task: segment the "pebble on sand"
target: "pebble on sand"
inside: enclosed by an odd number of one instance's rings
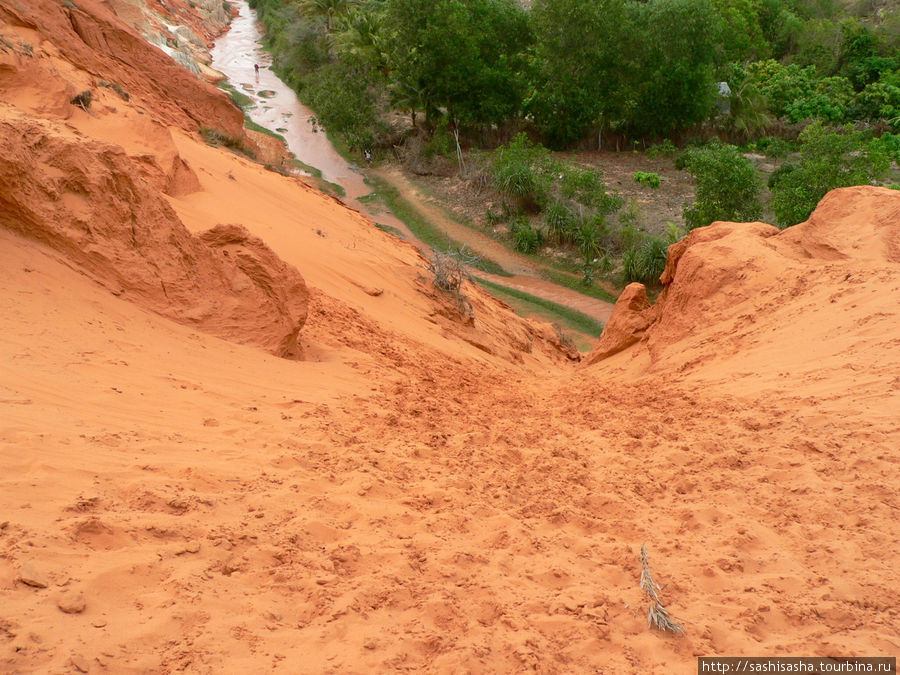
[[[49,584],[46,575],[40,572],[30,563],[24,563],[21,568],[19,573],[18,580],[27,585],[37,588],[47,588]]]
[[[57,601],[58,608],[63,612],[69,614],[77,614],[83,612],[86,607],[86,602],[82,593],[78,592],[74,593],[65,593],[60,596]]]
[[[84,673],[88,673],[90,669],[88,660],[83,656],[79,654],[73,654],[70,658],[70,662],[78,672]]]

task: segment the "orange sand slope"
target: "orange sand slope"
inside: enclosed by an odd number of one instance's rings
[[[576,367],[549,327],[521,320],[505,306],[467,284],[473,320],[431,286],[420,255],[323,194],[199,140],[200,113],[228,103],[198,81],[158,94],[162,65],[102,1],[79,0],[77,10],[41,0],[24,5],[0,1],[0,135],[0,393],[0,670],[7,672],[382,672],[390,669],[489,672],[696,672],[697,655],[895,655],[900,645],[896,605],[898,414],[900,410],[900,193],[866,187],[834,191],[807,223],[782,233],[764,224],[717,224],[694,232],[670,251],[666,291],[651,308],[636,287],[625,293],[596,352]],[[679,638],[647,628],[645,599],[638,586],[640,544],[646,543],[663,601],[686,630]],[[127,102],[99,84],[101,65],[129,78],[135,93]],[[112,36],[137,60],[119,63],[101,49]],[[67,101],[88,86],[97,97],[87,111]]]

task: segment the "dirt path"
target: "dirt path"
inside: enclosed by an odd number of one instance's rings
[[[451,238],[464,244],[476,255],[493,260],[514,276],[507,277],[488,274],[478,271],[477,275],[495,283],[522,291],[552,302],[572,308],[605,323],[611,315],[613,304],[585,295],[541,278],[541,266],[528,258],[518,254],[486,235],[451,219],[395,166],[371,169],[370,173],[390,184],[432,224],[442,230]]]

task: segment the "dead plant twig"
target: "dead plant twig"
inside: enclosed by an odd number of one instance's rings
[[[646,545],[641,546],[641,558],[642,568],[640,580],[640,586],[647,596],[650,602],[648,609],[648,627],[656,626],[659,630],[671,632],[677,635],[685,635],[684,627],[673,620],[668,611],[662,604],[658,594],[662,587],[654,580],[650,570]]]
[[[427,265],[427,269],[432,275],[432,283],[434,287],[453,298],[457,306],[459,314],[464,317],[472,317],[472,305],[468,298],[462,291],[463,283],[471,279],[466,266],[475,260],[465,248],[459,251],[442,253],[435,250]]]

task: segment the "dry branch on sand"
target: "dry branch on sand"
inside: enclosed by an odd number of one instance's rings
[[[473,309],[468,297],[462,291],[463,283],[471,278],[466,268],[475,258],[467,254],[465,249],[454,253],[442,253],[435,250],[427,265],[427,269],[432,275],[432,284],[439,290],[451,296],[455,302],[460,315],[464,317],[472,317]]]
[[[655,581],[650,570],[646,545],[641,546],[641,558],[642,568],[640,580],[640,586],[647,596],[650,602],[648,609],[648,627],[656,626],[661,631],[668,631],[680,636],[685,634],[684,628],[672,619],[667,610],[662,604],[658,594],[661,587]]]

